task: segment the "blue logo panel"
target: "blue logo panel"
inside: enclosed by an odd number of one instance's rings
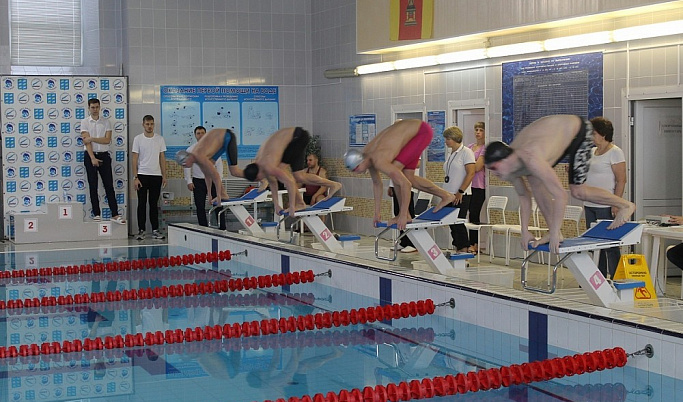
[[[117,162],[121,162],[125,161],[125,157],[126,153],[125,151],[116,151],[115,155],[115,159]]]
[[[19,134],[28,134],[29,130],[29,127],[28,122],[20,122],[18,125],[18,130]]]
[[[5,137],[5,148],[15,148],[15,138],[13,137]]]

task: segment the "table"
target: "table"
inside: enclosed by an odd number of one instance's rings
[[[649,266],[653,284],[658,295],[663,295],[666,287],[666,269],[659,270],[660,256],[663,252],[661,249],[661,239],[671,239],[683,241],[683,226],[673,226],[667,227],[648,225],[644,225],[642,240],[643,253],[645,256]],[[666,261],[666,255],[661,258]],[[681,298],[683,298],[683,285],[682,290]]]

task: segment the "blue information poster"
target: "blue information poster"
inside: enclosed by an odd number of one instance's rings
[[[502,73],[502,137],[504,142],[510,143],[518,132],[527,125],[544,116],[556,114],[574,114],[586,118],[601,116],[603,112],[603,53],[588,53],[539,59],[527,60],[503,64]]]
[[[376,133],[376,114],[360,114],[350,116],[349,121],[349,146],[354,147],[363,147],[375,137]]]
[[[443,137],[443,133],[445,129],[445,125],[446,115],[445,111],[427,111],[427,121],[433,131],[433,138],[428,148],[427,160],[430,162],[441,162],[445,161],[445,141]]]
[[[193,132],[195,127],[201,125],[209,131],[215,128],[224,128],[231,129],[238,139],[238,153],[240,158],[254,158],[260,145],[273,133],[279,129],[279,92],[277,86],[161,86],[161,134],[165,139],[167,147],[167,158],[173,158],[178,150],[184,150],[195,141]]]

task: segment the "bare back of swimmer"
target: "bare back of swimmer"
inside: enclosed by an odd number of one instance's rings
[[[520,219],[522,223],[522,246],[526,251],[531,242],[535,246],[549,242],[551,252],[558,253],[562,237],[560,231],[563,220],[565,207],[568,202],[568,196],[555,172],[553,167],[565,157],[569,157],[569,187],[572,196],[577,199],[616,207],[618,211],[609,229],[617,228],[625,223],[635,211],[635,204],[603,189],[586,185],[585,182],[593,145],[592,132],[592,124],[587,120],[575,115],[552,115],[540,119],[532,123],[519,132],[509,147],[501,142],[492,142],[487,145],[485,156],[486,166],[497,176],[512,183],[520,199]],[[531,199],[534,195],[549,227],[549,233],[537,241],[528,230],[528,224],[531,213]],[[525,176],[528,180],[530,187],[522,180]]]
[[[379,172],[383,173],[392,179],[394,186],[394,190],[398,196],[400,210],[398,215],[388,223],[392,224],[396,222],[398,229],[404,230],[410,219],[408,208],[410,200],[411,186],[441,198],[440,202],[434,210],[437,211],[453,202],[455,196],[426,179],[414,174],[421,154],[431,141],[433,136],[432,128],[425,122],[415,119],[399,120],[381,132],[364,147],[362,154],[362,160],[355,166],[346,166],[357,173],[369,172],[373,182],[374,204],[374,219],[375,226],[381,219],[381,198],[383,194],[383,185]]]
[[[291,213],[297,210],[307,208],[297,186],[297,182],[301,183],[328,187],[329,191],[326,199],[330,198],[342,188],[341,183],[335,182],[310,173],[306,173],[306,149],[310,139],[310,134],[305,130],[299,127],[280,129],[272,134],[260,147],[254,162],[244,169],[245,178],[252,181],[267,179],[272,193],[278,193],[278,180],[284,184],[288,191],[290,205],[287,211]],[[277,213],[283,208],[278,204],[277,197],[273,197],[274,206]]]

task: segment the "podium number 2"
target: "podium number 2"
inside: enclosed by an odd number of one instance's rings
[[[37,224],[37,219],[24,219],[24,232],[36,232],[38,231]]]
[[[99,231],[98,235],[101,236],[111,236],[111,228],[109,223],[101,223],[99,226]]]
[[[70,205],[63,205],[59,207],[59,219],[72,219],[72,206]]]

